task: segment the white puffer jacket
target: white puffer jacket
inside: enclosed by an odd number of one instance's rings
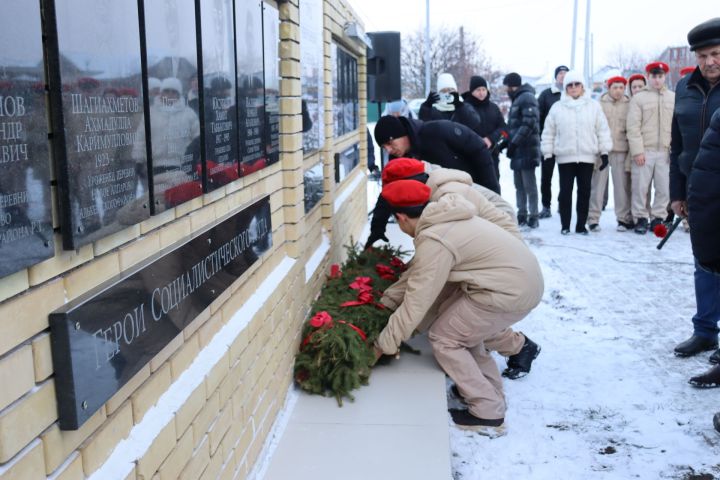
[[[605,116],[599,103],[586,94],[575,100],[563,92],[560,100],[553,105],[546,119],[541,141],[541,148],[544,158],[549,158],[554,155],[558,164],[573,163],[595,163],[599,155],[606,154],[612,150],[613,144],[611,133]]]

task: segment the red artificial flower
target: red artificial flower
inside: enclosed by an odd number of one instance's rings
[[[330,278],[339,278],[343,275],[342,274],[340,267],[338,264],[332,264],[330,268]]]
[[[386,265],[378,263],[376,266],[376,270],[380,277],[381,278],[387,280],[396,281],[397,279],[395,272],[392,268]]]
[[[320,328],[326,325],[331,326],[332,324],[332,317],[325,311],[319,311],[309,322],[311,326],[316,328]]]
[[[357,297],[357,300],[343,302],[340,306],[342,307],[355,306],[373,303],[374,297],[370,290],[360,290]]]
[[[659,223],[654,227],[653,232],[658,238],[663,238],[667,235],[668,231],[667,227],[662,223]]]
[[[356,290],[372,290],[371,284],[373,279],[370,277],[356,277],[354,282],[349,285],[350,288]]]
[[[395,256],[390,260],[390,265],[402,271],[404,271],[407,267],[405,263],[399,258]]]
[[[308,380],[310,376],[308,371],[304,369],[298,371],[295,378],[298,383],[301,383]]]

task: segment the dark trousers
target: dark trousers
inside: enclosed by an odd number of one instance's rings
[[[720,274],[713,273],[699,266],[697,260],[695,260],[694,282],[697,308],[696,314],[693,317],[694,333],[705,338],[717,339],[718,335],[718,321],[720,321]]]
[[[558,164],[560,184],[560,190],[558,198],[562,229],[569,229],[571,220],[572,198],[573,190],[575,182],[577,182],[577,194],[576,213],[577,215],[576,232],[584,230],[588,215],[591,187],[591,182],[594,166],[592,163],[570,163],[566,164]]]
[[[554,157],[549,159],[543,159],[541,163],[541,202],[543,207],[550,208],[551,206],[551,186],[555,162]]]

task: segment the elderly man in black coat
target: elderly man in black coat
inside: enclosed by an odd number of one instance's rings
[[[404,117],[382,116],[376,125],[374,134],[376,142],[388,152],[391,161],[396,158],[407,157],[426,161],[445,168],[450,168],[464,171],[471,175],[473,182],[500,194],[500,187],[495,173],[491,154],[482,138],[466,126],[447,120],[441,120],[425,122]],[[376,204],[371,225],[371,232],[366,243],[366,249],[376,241],[382,239],[386,241],[385,228],[391,212],[380,196]]]

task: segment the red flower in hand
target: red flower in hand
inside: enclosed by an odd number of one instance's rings
[[[663,238],[667,235],[668,231],[667,227],[662,223],[659,223],[654,227],[653,232],[658,238]]]
[[[325,311],[319,311],[309,322],[312,327],[318,328],[322,327],[326,325],[331,326],[332,324],[332,317]]]
[[[371,285],[372,281],[372,277],[356,277],[354,282],[353,282],[348,286],[352,289],[359,290],[370,290],[372,289]]]
[[[338,264],[332,264],[330,268],[330,278],[339,278],[343,275]]]

